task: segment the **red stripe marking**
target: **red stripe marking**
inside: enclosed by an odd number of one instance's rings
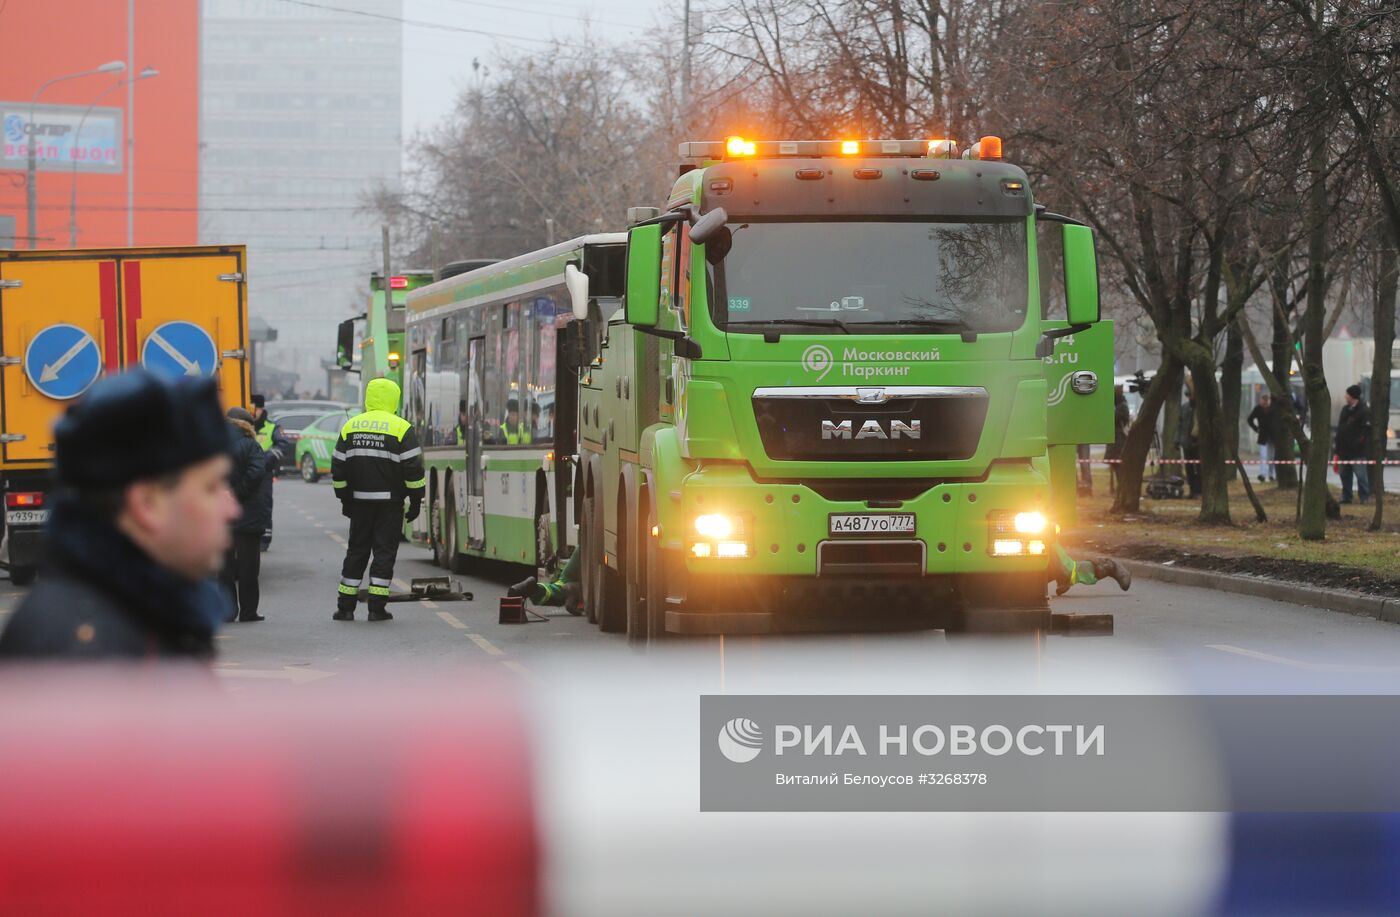
[[[137,322],[142,316],[141,283],[140,269],[141,261],[124,261],[124,297],[126,308],[127,365],[133,367],[139,364],[137,350]]]
[[[120,368],[119,361],[118,308],[116,266],[114,262],[104,261],[99,264],[99,293],[101,320],[103,324],[104,366],[110,372],[115,372]]]

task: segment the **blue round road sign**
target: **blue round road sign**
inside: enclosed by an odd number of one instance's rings
[[[102,370],[101,357],[97,343],[91,334],[85,330],[69,324],[55,324],[41,330],[29,343],[24,358],[24,370],[30,381],[41,394],[56,400],[68,400],[82,394],[95,382]]]
[[[207,331],[195,324],[184,321],[173,321],[161,325],[150,333],[142,348],[142,365],[152,372],[169,377],[213,375],[217,367],[218,355],[214,341]]]

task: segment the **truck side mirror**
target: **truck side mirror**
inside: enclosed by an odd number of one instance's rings
[[[659,297],[660,269],[663,229],[669,228],[658,223],[636,227],[629,231],[627,254],[627,266],[625,315],[627,323],[640,328],[654,327],[659,321]]]
[[[1066,299],[1067,319],[1071,325],[1091,324],[1100,320],[1097,265],[1093,234],[1087,225],[1064,224],[1062,228],[1064,276]]]
[[[348,319],[339,323],[337,330],[337,364],[340,369],[345,370],[351,369],[353,365],[354,337],[354,319]]]
[[[565,284],[570,296],[572,313],[577,321],[584,321],[588,318],[589,282],[589,276],[572,263],[568,263],[565,268]]]

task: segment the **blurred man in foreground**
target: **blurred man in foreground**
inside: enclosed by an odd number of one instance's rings
[[[230,524],[240,512],[229,486],[229,437],[213,379],[165,381],[141,370],[100,380],[55,426],[57,485],[48,526],[49,558],[36,587],[15,612],[0,639],[0,657],[141,658],[159,656],[212,657],[213,635],[229,608],[215,579],[230,543]]]

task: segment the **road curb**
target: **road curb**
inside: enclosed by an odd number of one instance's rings
[[[1400,623],[1400,599],[1368,595],[1338,590],[1322,589],[1300,584],[1269,580],[1243,575],[1227,574],[1118,558],[1136,577],[1239,594],[1342,612],[1392,623]]]

